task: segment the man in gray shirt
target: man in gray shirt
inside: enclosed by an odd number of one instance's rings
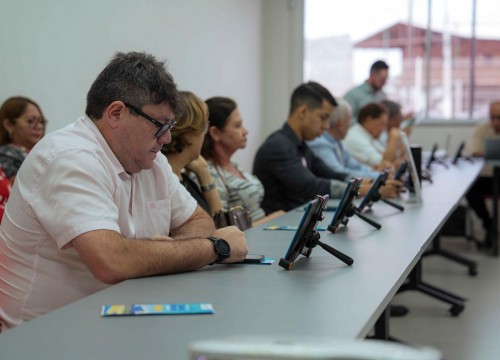
[[[380,102],[387,99],[387,96],[383,90],[383,88],[388,78],[389,72],[389,66],[383,60],[378,60],[371,65],[369,77],[363,84],[357,86],[349,91],[344,95],[344,99],[348,101],[352,108],[353,124],[357,121],[358,114],[361,108],[365,105],[372,102]]]

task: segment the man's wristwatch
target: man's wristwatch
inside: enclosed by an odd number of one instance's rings
[[[218,256],[218,258],[216,262],[221,262],[230,257],[231,253],[230,245],[229,244],[226,240],[219,238],[211,236],[207,238],[213,242],[215,251]]]

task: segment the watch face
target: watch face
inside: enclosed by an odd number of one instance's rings
[[[230,256],[230,247],[226,240],[220,239],[219,239],[217,243],[217,248],[222,256]]]

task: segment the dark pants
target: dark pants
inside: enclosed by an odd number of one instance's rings
[[[482,220],[483,224],[483,228],[487,229],[491,228],[492,221],[491,216],[487,208],[485,199],[487,196],[492,194],[493,178],[491,177],[478,177],[466,195],[466,198],[470,206],[474,211],[478,217]]]

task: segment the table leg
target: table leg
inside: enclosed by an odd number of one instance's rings
[[[389,310],[390,305],[388,305],[375,324],[374,329],[374,334],[373,339],[384,340],[388,340],[390,339],[389,330],[390,308]]]

